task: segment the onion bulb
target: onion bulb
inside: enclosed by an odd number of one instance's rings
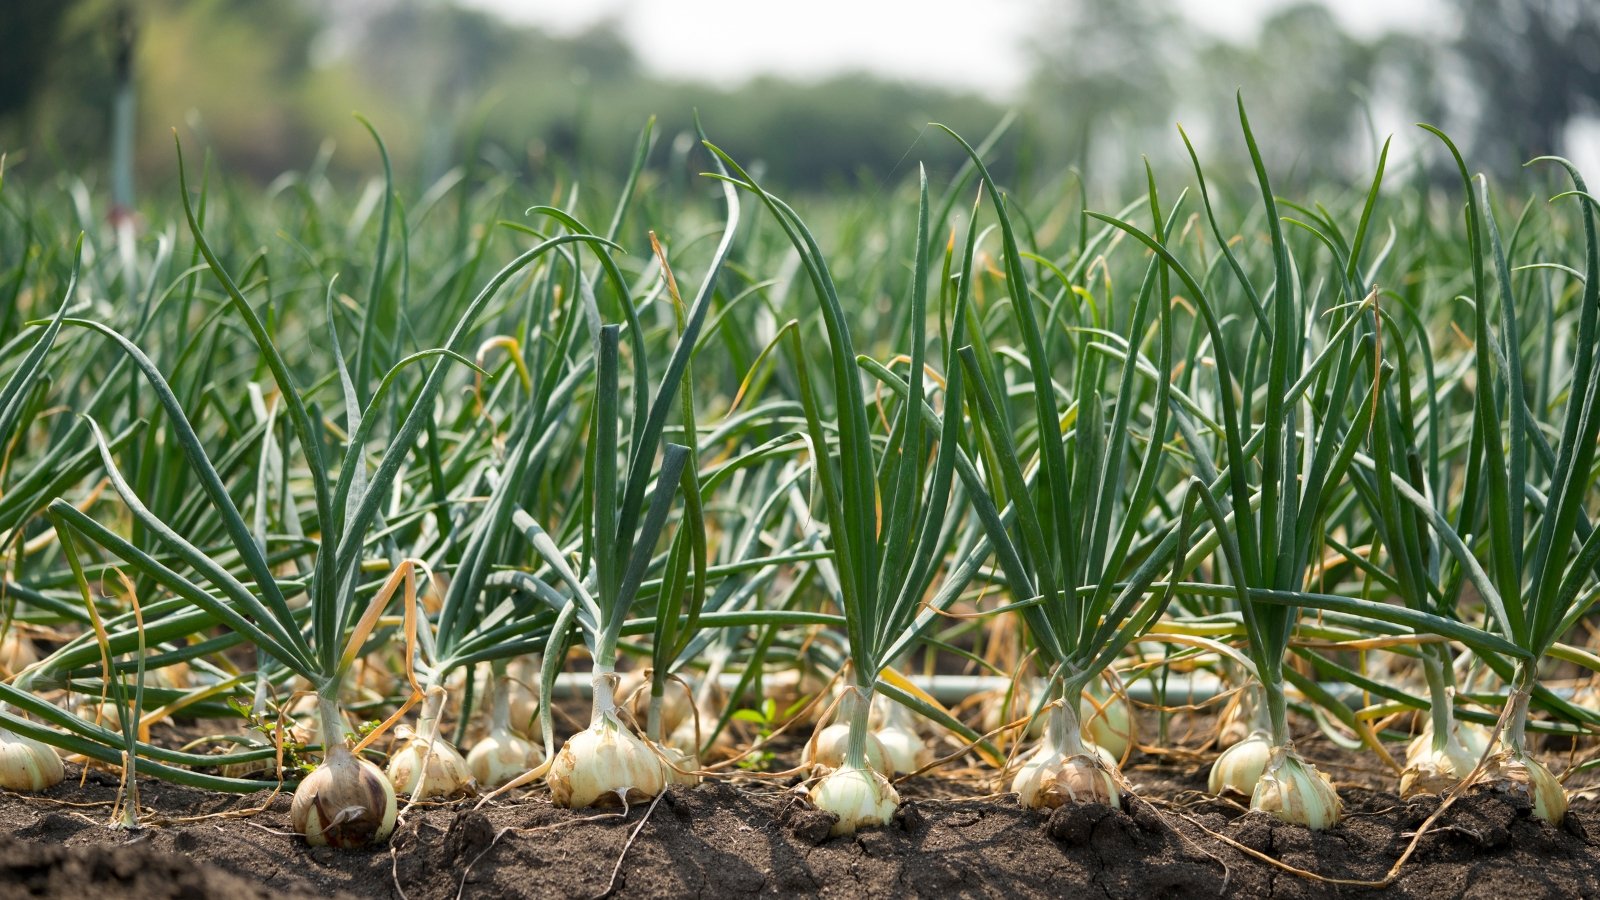
[[[607,670],[597,669],[594,685],[594,710],[590,727],[569,739],[551,762],[546,779],[556,806],[575,808],[649,800],[659,794],[667,785],[667,772],[655,751],[619,720],[613,697],[615,676]]]
[[[802,763],[816,774],[844,767],[848,745],[850,726],[844,723],[835,723],[818,730],[802,752]],[[865,742],[865,765],[879,772],[890,772],[888,756],[883,745],[874,734],[868,733]]]
[[[1313,830],[1324,830],[1338,824],[1342,813],[1342,802],[1328,778],[1288,746],[1273,749],[1251,798],[1251,809],[1267,813],[1285,822],[1303,825]]]
[[[1080,718],[1086,738],[1098,747],[1108,752],[1112,758],[1119,761],[1125,758],[1135,741],[1135,721],[1126,698],[1120,694],[1112,694],[1102,698],[1096,693],[1085,691],[1080,704]]]
[[[341,735],[329,746],[323,763],[301,782],[293,797],[291,808],[291,825],[313,846],[329,846],[340,849],[355,849],[383,843],[394,830],[397,813],[396,795],[388,778],[373,764],[355,756],[345,744]],[[340,714],[332,701],[324,699],[322,705],[325,732],[336,732]]]
[[[59,757],[50,746],[0,726],[0,787],[15,791],[40,791],[60,783],[64,777],[64,768]]]
[[[874,705],[874,712],[880,711],[873,734],[884,753],[884,760],[887,766],[883,771],[889,775],[913,773],[931,761],[931,755],[922,736],[917,732],[911,711],[899,703],[880,697]]]
[[[538,684],[541,677],[539,655],[517,657],[508,664],[507,675],[509,680],[510,704],[510,728],[516,733],[533,741],[540,741],[541,735],[538,714],[538,694],[530,685]]]
[[[1070,803],[1100,803],[1116,807],[1120,806],[1120,794],[1116,782],[1103,757],[1094,753],[1062,754],[1047,745],[1041,745],[1025,762],[1014,778],[1011,789],[1019,795],[1019,802],[1025,807],[1037,809],[1055,808]]]
[[[1214,762],[1209,776],[1208,787],[1210,793],[1219,796],[1231,793],[1247,797],[1252,795],[1265,770],[1272,751],[1271,742],[1266,733],[1258,730],[1227,748]]]
[[[1462,723],[1453,723],[1440,747],[1431,724],[1409,744],[1404,768],[1400,778],[1399,792],[1402,800],[1425,794],[1440,794],[1456,785],[1475,768],[1486,748],[1486,739],[1481,729]]]
[[[490,723],[488,733],[474,744],[466,758],[467,767],[475,781],[484,788],[497,788],[522,775],[543,761],[542,750],[529,740],[517,734],[511,727],[512,693],[516,684],[498,663],[494,667]]]
[[[875,769],[860,766],[845,766],[835,769],[822,776],[810,789],[810,801],[818,809],[833,813],[838,818],[829,831],[832,836],[854,834],[860,827],[886,824],[894,814],[899,802],[898,794],[887,779]]]
[[[447,694],[442,686],[435,684],[428,687],[416,733],[402,725],[395,730],[402,746],[391,756],[387,769],[388,777],[398,791],[405,792],[412,801],[455,796],[472,792],[475,786],[467,763],[453,746],[439,735],[439,719]]]
[[[647,800],[662,792],[666,783],[666,771],[653,750],[611,714],[602,716],[587,729],[571,737],[557,754],[546,777],[555,805],[573,808]]]
[[[493,729],[473,746],[466,757],[467,768],[476,782],[483,788],[498,788],[536,766],[542,761],[542,752],[536,745],[508,729]]]
[[[474,791],[474,779],[467,762],[449,742],[439,737],[429,738],[402,725],[396,727],[396,735],[402,743],[400,747],[390,758],[386,772],[395,789],[408,795],[413,801],[457,796]]]
[[[4,638],[0,640],[0,676],[8,678],[37,662],[39,658],[32,642],[15,627],[6,630]]]
[[[1486,788],[1524,797],[1531,801],[1534,816],[1553,825],[1562,825],[1569,803],[1563,786],[1550,770],[1524,751],[1506,748],[1499,751],[1488,761],[1481,784]]]
[[[1029,755],[1012,780],[1011,789],[1024,807],[1036,809],[1056,808],[1069,803],[1098,803],[1120,807],[1120,791],[1114,763],[1109,763],[1103,751],[1086,744],[1081,738],[1075,713],[1064,701],[1056,700],[1043,711],[1047,717],[1045,737],[1035,751]]]
[[[700,778],[696,773],[700,766],[694,755],[670,744],[659,744],[654,744],[654,750],[660,754],[659,759],[661,763],[666,783],[670,785],[691,785],[699,783]]]

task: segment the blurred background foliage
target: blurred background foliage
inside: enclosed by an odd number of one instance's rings
[[[696,108],[710,136],[740,159],[760,160],[772,182],[791,190],[825,190],[882,183],[917,159],[936,172],[959,163],[950,141],[920,140],[928,121],[941,121],[976,139],[1013,111],[1017,113],[998,159],[1011,177],[1076,165],[1097,184],[1117,186],[1138,175],[1142,153],[1162,167],[1186,163],[1173,123],[1182,121],[1203,155],[1215,141],[1235,141],[1233,91],[1242,85],[1286,181],[1340,179],[1369,169],[1380,136],[1422,120],[1443,126],[1468,146],[1475,166],[1505,175],[1536,153],[1578,154],[1600,128],[1600,3],[1593,0],[1446,0],[1438,27],[1357,38],[1319,2],[1273,7],[1249,39],[1226,39],[1198,28],[1168,0],[1040,0],[1024,47],[1034,74],[1019,95],[1002,99],[860,74],[800,82],[766,77],[720,86],[653,76],[612,22],[558,35],[446,0],[4,0],[6,27],[0,29],[0,149],[29,170],[116,171],[113,114],[119,54],[130,53],[135,123],[119,141],[137,177],[165,184],[174,172],[169,127],[196,133],[230,172],[263,182],[326,153],[330,174],[373,173],[377,154],[350,114],[358,109],[380,128],[401,171],[427,180],[463,157],[530,174],[567,173],[577,161],[609,171],[625,170],[637,129],[653,113],[668,144],[656,164],[686,166]]]

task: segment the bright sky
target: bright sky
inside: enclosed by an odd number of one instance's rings
[[[848,69],[978,90],[1001,98],[1020,85],[1027,72],[1027,60],[1018,48],[1038,10],[1050,0],[666,0],[466,0],[515,20],[567,33],[608,18],[615,19],[646,66],[665,76],[736,82],[761,73],[813,78]],[[1424,29],[1438,19],[1443,0],[1337,0],[1331,4],[1348,29],[1361,36],[1392,28]],[[1248,38],[1266,14],[1290,0],[1180,0],[1179,5],[1199,27],[1228,38]]]

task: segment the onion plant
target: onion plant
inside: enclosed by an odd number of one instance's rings
[[[1137,560],[1134,541],[1150,523],[1162,474],[1163,449],[1172,430],[1169,370],[1173,360],[1173,333],[1166,301],[1166,270],[1157,259],[1147,269],[1127,330],[1138,341],[1155,323],[1158,359],[1151,401],[1152,415],[1142,454],[1134,446],[1134,409],[1140,398],[1137,348],[1130,345],[1115,368],[1086,340],[1073,349],[1077,365],[1076,398],[1063,413],[1045,330],[1055,311],[1038,312],[1008,208],[976,151],[962,141],[977,166],[998,218],[1008,294],[1021,339],[1032,413],[1023,419],[1036,447],[1036,460],[1026,466],[1019,448],[1023,440],[973,345],[959,350],[969,400],[983,426],[996,467],[987,493],[973,498],[1013,599],[1027,602],[1021,612],[1031,644],[1047,674],[1039,713],[1046,719],[1045,738],[1015,774],[1011,787],[1025,806],[1038,808],[1085,802],[1118,804],[1121,790],[1114,762],[1098,755],[1084,742],[1079,715],[1080,699],[1131,642],[1160,617],[1173,592],[1147,590],[1176,543]],[[1152,185],[1150,204],[1160,238],[1167,228]],[[993,507],[1007,503],[1013,522],[1009,528]]]
[[[575,621],[593,662],[593,700],[590,727],[572,738],[545,764],[518,781],[544,774],[557,804],[574,807],[652,797],[665,787],[674,768],[665,764],[659,750],[644,742],[620,717],[615,697],[618,642],[667,524],[674,496],[680,488],[697,504],[699,496],[689,446],[663,441],[664,430],[709,311],[718,273],[731,249],[740,216],[735,192],[725,187],[727,214],[722,236],[701,287],[686,316],[674,350],[653,397],[645,398],[648,377],[642,350],[634,358],[632,434],[619,430],[621,327],[615,324],[599,325],[597,311],[590,313],[594,334],[594,380],[584,472],[581,539],[582,575],[567,562],[566,553],[536,519],[522,510],[512,519],[549,571],[548,580],[530,572],[522,583],[560,612],[551,637],[558,648]],[[686,552],[672,552],[668,577],[681,578],[693,556],[697,578],[704,578],[704,556]],[[617,456],[626,451],[629,465],[623,472]],[[632,316],[632,301],[625,293],[619,298]],[[636,319],[629,326],[642,348]],[[546,652],[547,661],[555,661],[563,654]],[[567,218],[567,225],[582,230],[581,224]]]
[[[972,577],[985,554],[978,546],[948,564],[942,554],[950,539],[952,484],[962,439],[963,419],[959,405],[947,405],[937,436],[938,451],[930,458],[933,430],[924,414],[927,287],[929,276],[929,207],[926,174],[921,177],[914,261],[906,294],[910,326],[907,387],[883,447],[873,440],[854,342],[836,284],[818,243],[793,208],[764,189],[730,157],[708,144],[732,172],[732,183],[760,198],[792,243],[820,306],[828,343],[836,438],[824,424],[817,388],[812,384],[797,322],[785,327],[786,347],[797,374],[809,438],[812,472],[827,514],[827,538],[837,570],[837,600],[848,632],[849,678],[835,706],[843,732],[820,730],[807,747],[823,770],[809,791],[814,805],[837,816],[832,832],[839,835],[886,823],[898,805],[898,795],[885,776],[888,762],[869,729],[872,702],[892,661],[909,648],[929,619],[921,603],[942,569],[948,568],[935,596],[925,602],[935,610],[949,605]],[[962,377],[954,350],[964,343],[967,284],[964,278],[945,348],[945,397],[960,397]]]
[[[1256,312],[1258,327],[1245,343],[1248,363],[1223,328],[1211,295],[1170,252],[1160,235],[1149,235],[1113,217],[1094,214],[1133,235],[1169,263],[1190,292],[1206,328],[1216,372],[1226,466],[1224,499],[1219,501],[1203,490],[1196,494],[1210,510],[1248,636],[1248,648],[1262,692],[1269,730],[1261,771],[1250,792],[1252,808],[1319,830],[1338,823],[1342,805],[1329,780],[1295,752],[1287,714],[1284,659],[1299,616],[1294,597],[1308,589],[1308,575],[1321,545],[1320,531],[1330,503],[1342,488],[1344,472],[1371,426],[1373,403],[1360,401],[1374,393],[1383,375],[1351,335],[1363,313],[1347,305],[1335,305],[1329,333],[1320,334],[1312,327],[1319,303],[1304,290],[1280,222],[1277,205],[1240,98],[1240,120],[1260,187],[1273,254],[1273,283],[1269,293],[1258,290],[1240,265],[1229,265],[1238,287]],[[1235,765],[1240,754],[1258,752],[1259,743],[1247,742],[1230,749],[1217,765]],[[1239,409],[1235,396],[1262,400],[1261,419],[1252,425],[1252,409]],[[1357,373],[1365,362],[1369,387],[1357,385]],[[1270,602],[1262,596],[1265,591],[1291,602]],[[1258,351],[1266,354],[1265,370],[1256,361]]]

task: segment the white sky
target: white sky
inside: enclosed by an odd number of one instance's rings
[[[734,82],[764,73],[806,78],[852,69],[983,92],[1000,99],[1019,86],[1027,73],[1027,60],[1019,48],[1031,21],[1048,0],[680,0],[466,0],[517,21],[570,33],[610,17],[622,23],[622,32],[651,71],[668,76]],[[1438,19],[1443,0],[1336,0],[1330,5],[1348,29],[1361,36],[1392,28],[1422,29]],[[1178,5],[1197,26],[1227,38],[1249,38],[1265,15],[1290,0],[1179,0]]]

